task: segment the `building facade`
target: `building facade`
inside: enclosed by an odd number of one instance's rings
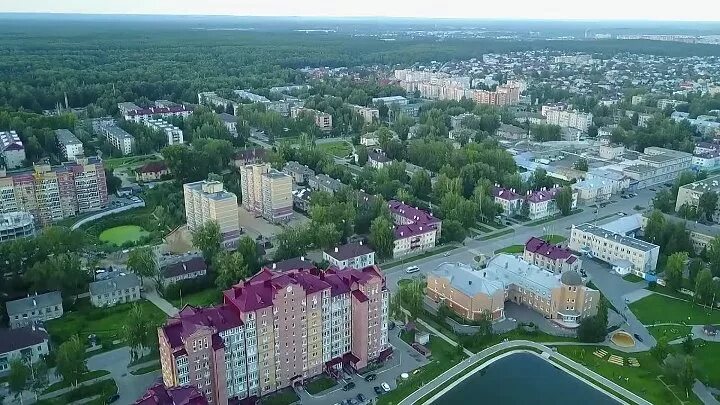
[[[167,145],[184,144],[184,136],[183,131],[179,128],[173,125],[162,119],[146,118],[139,121],[139,122],[148,127],[155,130],[163,133],[166,137],[167,141]]]
[[[170,171],[164,161],[158,161],[154,162],[150,162],[137,169],[136,170],[136,182],[148,182],[161,180],[165,176],[169,175]]]
[[[375,121],[379,120],[379,110],[376,108],[357,105],[350,105],[350,108],[356,113],[362,116],[364,121],[367,123],[371,123]]]
[[[292,181],[292,177],[284,173],[271,168],[267,173],[262,174],[261,184],[262,186],[262,214],[265,219],[273,223],[285,222],[292,218],[293,214]]]
[[[158,383],[148,389],[139,399],[135,401],[133,405],[209,405],[208,401],[199,389],[195,386],[184,386],[168,388],[161,383]]]
[[[375,252],[368,246],[360,242],[344,244],[323,252],[323,260],[325,260],[333,266],[340,269],[348,268],[361,269],[366,267],[375,265]]]
[[[659,254],[659,246],[637,239],[613,232],[591,224],[586,223],[572,227],[571,234],[568,247],[574,251],[580,252],[599,259],[612,265],[615,271],[623,275],[631,273],[638,275],[647,273],[654,274]]]
[[[8,169],[13,169],[21,167],[26,158],[24,145],[15,131],[0,131],[0,156],[2,156],[4,163],[4,167]]]
[[[314,120],[316,126],[322,131],[331,131],[333,127],[332,115],[327,113],[312,109],[296,106],[290,107],[290,114],[291,118],[296,119],[306,114],[312,116]]]
[[[266,269],[224,292],[224,303],[215,307],[200,309],[187,306],[158,330],[163,382],[168,387],[195,385],[202,391],[211,404],[227,404],[229,400],[264,396],[283,388],[300,384],[325,371],[332,373],[345,366],[361,370],[371,362],[382,358],[390,351],[387,332],[389,296],[383,275],[377,267],[372,266],[357,270],[351,269],[322,271],[313,268],[274,273]]]
[[[574,110],[568,110],[548,109],[546,117],[548,125],[556,125],[565,128],[574,128],[587,133],[588,128],[592,125],[593,115],[590,113],[584,113]]]
[[[526,242],[524,249],[523,258],[525,261],[555,274],[560,274],[569,271],[579,272],[582,266],[581,260],[568,249],[561,246],[550,243],[540,238],[533,237]]]
[[[59,129],[55,131],[59,149],[65,161],[73,161],[79,157],[84,156],[84,148],[82,143],[73,133],[66,129]]]
[[[57,290],[42,294],[37,294],[13,301],[8,301],[6,304],[10,328],[15,329],[36,323],[58,318],[63,315],[63,307],[61,294]]]
[[[27,237],[31,237],[35,235],[35,226],[34,217],[29,212],[11,212],[7,213],[0,213],[0,242],[8,241]]]
[[[459,316],[469,320],[477,320],[489,315],[494,322],[505,319],[504,304],[508,301],[528,307],[564,327],[573,328],[577,327],[583,318],[595,315],[600,298],[600,293],[583,285],[581,276],[576,271],[568,271],[561,274],[554,274],[529,263],[518,257],[505,254],[499,254],[491,259],[485,268],[476,268],[460,263],[444,263],[440,265],[428,275],[426,293],[428,297],[437,303],[444,303]]]
[[[192,232],[210,221],[214,221],[219,225],[224,247],[232,247],[236,245],[240,237],[239,217],[237,199],[235,194],[225,191],[221,182],[205,180],[198,182],[183,184],[186,216],[188,230]]]
[[[661,183],[674,181],[683,171],[690,170],[692,165],[692,155],[688,153],[657,147],[647,147],[639,157],[636,164],[623,168],[623,173],[631,179],[631,188],[640,189],[646,188]]]
[[[91,282],[89,286],[90,300],[92,305],[96,307],[110,307],[119,304],[137,301],[141,298],[140,293],[141,282],[137,275],[130,273],[131,274],[120,273],[113,277],[108,279]]]
[[[106,206],[108,201],[104,167],[102,161],[96,157],[78,159],[74,162],[66,162],[58,166],[51,166],[47,164],[40,164],[34,165],[33,169],[9,173],[0,168],[0,213],[6,213],[18,211],[26,211],[33,215],[36,221],[44,226],[71,216],[99,210]]]
[[[394,224],[394,238],[393,257],[396,258],[415,253],[419,253],[433,248],[439,240],[441,233],[441,221],[424,211],[395,200],[390,200],[388,205]]]
[[[38,361],[49,354],[49,335],[45,329],[34,324],[14,329],[0,328],[0,375],[5,375],[9,373],[10,369],[10,365],[13,360],[19,359],[29,363],[34,363]]]
[[[524,201],[523,197],[516,193],[514,189],[506,189],[495,185],[492,190],[494,202],[502,206],[503,210],[503,216],[510,217],[520,214]]]
[[[130,155],[133,151],[135,141],[133,136],[118,126],[114,120],[108,120],[106,121],[95,121],[98,123],[94,127],[111,145],[117,149],[124,155]]]

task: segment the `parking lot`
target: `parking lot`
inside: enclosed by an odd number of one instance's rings
[[[404,373],[410,373],[414,370],[428,363],[427,359],[406,343],[399,338],[399,328],[390,331],[389,341],[394,348],[393,357],[386,362],[382,369],[371,372],[377,376],[373,381],[367,381],[359,374],[345,374],[346,379],[331,390],[314,396],[309,394],[300,387],[299,392],[302,404],[330,405],[334,404],[341,405],[357,405],[361,403],[358,399],[358,394],[362,395],[365,399],[364,403],[369,403],[378,397],[375,391],[375,387],[380,387],[385,382],[391,390],[396,388],[396,380]],[[349,382],[353,382],[355,387],[346,391],[342,387]]]

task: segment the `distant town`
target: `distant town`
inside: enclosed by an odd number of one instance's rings
[[[372,31],[269,29],[265,32],[190,29],[167,21],[161,28],[134,21],[124,35],[121,22],[109,22],[107,30],[86,22],[61,29],[36,20],[27,27],[10,18],[6,61],[0,69],[0,260],[4,325],[0,329],[0,395],[3,404],[137,404],[401,405],[472,401],[487,392],[492,403],[574,403],[579,396],[600,403],[655,404],[714,404],[720,397],[720,335],[720,50],[717,33],[618,33],[610,29],[529,34],[515,31],[411,30],[390,26]],[[546,379],[526,391],[510,378],[503,391],[489,382],[501,367],[513,368],[521,377]],[[550,399],[564,389],[571,402]]]

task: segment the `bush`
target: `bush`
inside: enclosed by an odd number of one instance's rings
[[[193,279],[184,280],[168,285],[164,290],[164,298],[172,300],[180,298],[180,291],[186,295],[205,290],[209,288],[215,288],[214,279],[210,273],[204,276]]]

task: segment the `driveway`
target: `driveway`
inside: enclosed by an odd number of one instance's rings
[[[347,399],[352,398],[356,398],[357,394],[362,394],[369,400],[377,397],[374,391],[374,387],[379,385],[384,382],[388,383],[393,390],[396,386],[396,381],[402,373],[410,373],[414,370],[428,363],[428,361],[413,348],[399,338],[399,328],[389,332],[389,339],[390,343],[394,348],[393,355],[393,359],[388,361],[383,369],[374,372],[377,376],[376,380],[368,382],[364,380],[361,376],[354,374],[350,378],[356,385],[354,389],[347,391],[342,391],[343,382],[340,382],[333,390],[318,396],[312,396],[302,389],[299,389],[302,404],[323,405],[327,405],[338,404]]]
[[[134,403],[160,376],[160,370],[137,376],[129,373],[127,367],[130,362],[130,351],[128,347],[122,347],[117,349],[96,355],[88,359],[87,364],[89,370],[106,370],[110,371],[112,378],[116,380],[120,397],[117,404],[122,405],[129,405]]]

